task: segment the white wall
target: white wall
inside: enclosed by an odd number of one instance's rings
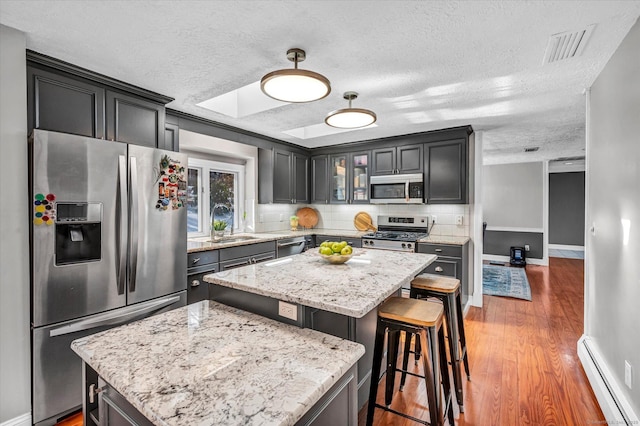
[[[640,251],[640,41],[640,22],[636,23],[592,86],[590,92],[589,112],[587,118],[587,229],[595,227],[595,233],[588,231],[585,240],[586,245],[585,333],[601,356],[612,376],[607,378],[622,392],[617,396],[629,403],[636,416],[640,414],[640,333],[637,328],[640,323],[640,263],[637,258]],[[624,385],[624,363],[627,359],[633,366],[633,390]],[[628,240],[624,237],[622,220],[630,221]]]
[[[0,249],[0,342],[0,423],[28,414],[31,410],[30,399],[29,263],[28,236],[29,221],[28,205],[26,73],[26,62],[25,58],[26,40],[24,34],[11,28],[0,25],[0,158],[2,162],[2,173],[0,177]]]
[[[484,221],[488,223],[488,230],[494,227],[507,228],[516,228],[537,229],[541,232],[543,228],[544,204],[544,163],[540,162],[492,165],[483,166],[483,185],[482,200]]]
[[[400,215],[404,214],[421,215],[437,215],[437,223],[431,231],[431,235],[454,236],[470,236],[470,205],[372,205],[368,204],[360,205],[338,205],[313,204],[312,207],[318,211],[319,219],[318,228],[355,231],[354,218],[357,213],[363,211],[368,212],[372,217],[374,226],[377,226],[377,215]],[[257,206],[256,219],[257,232],[264,232],[284,230],[289,228],[289,217],[295,213],[297,209],[306,205],[261,204]],[[463,215],[463,225],[455,225],[455,215]]]

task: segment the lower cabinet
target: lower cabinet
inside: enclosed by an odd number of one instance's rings
[[[420,253],[434,254],[439,257],[422,272],[425,273],[453,277],[459,279],[461,283],[461,293],[463,306],[466,303],[471,293],[469,286],[468,271],[468,250],[469,242],[463,245],[422,243],[418,243],[417,252]]]
[[[272,241],[228,248],[220,249],[220,271],[228,270],[239,267],[271,260],[276,258],[276,242]]]
[[[348,245],[357,248],[362,248],[362,242],[361,238],[355,238],[343,236],[321,235],[315,235],[315,244],[317,248],[321,243],[325,241],[346,241]]]
[[[188,255],[187,284],[187,304],[190,304],[209,299],[208,283],[203,280],[203,277],[208,274],[214,273],[219,271],[219,250],[212,250],[210,251],[190,253]]]

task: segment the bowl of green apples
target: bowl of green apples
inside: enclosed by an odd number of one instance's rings
[[[333,264],[342,264],[348,261],[353,255],[353,248],[345,241],[336,242],[334,241],[324,241],[320,246],[318,251],[322,259],[327,262]]]

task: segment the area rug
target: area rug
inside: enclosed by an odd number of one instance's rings
[[[483,294],[497,296],[511,297],[531,301],[531,291],[524,268],[519,268],[489,265],[483,264]]]

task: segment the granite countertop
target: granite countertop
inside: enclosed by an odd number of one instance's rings
[[[71,345],[72,349],[106,381],[156,425],[293,425],[353,366],[365,352],[362,345],[308,329],[298,328],[210,301],[204,301],[76,340]]]
[[[440,244],[463,245],[470,241],[470,237],[446,236],[433,235],[429,235],[429,236],[418,240],[418,243],[429,243]]]
[[[251,237],[252,239],[238,241],[218,242],[214,243],[210,241],[210,237],[203,237],[191,238],[187,240],[187,252],[191,253],[252,244],[289,238],[308,235],[324,235],[356,238],[360,238],[372,231],[343,230],[323,229],[303,229],[296,231],[286,231],[288,230],[260,233],[242,233],[231,235],[224,238]],[[471,239],[468,237],[443,236],[433,235],[419,240],[417,242],[445,244],[464,245]]]
[[[354,249],[354,253],[361,253],[342,265],[329,264],[314,250],[269,262],[245,266],[204,276],[204,281],[285,301],[346,315],[352,317],[361,318],[404,285],[408,287],[411,280],[436,259],[437,255],[380,250]]]
[[[241,237],[251,237],[252,239],[237,241],[229,241],[225,242],[224,239],[220,242],[211,242],[209,237],[188,238],[187,242],[187,249],[188,253],[198,252],[245,245],[296,237],[308,235],[327,235],[360,238],[371,231],[364,232],[355,230],[340,230],[318,229],[301,229],[297,231],[288,230],[260,233],[241,233],[230,235],[224,238],[231,239]]]

